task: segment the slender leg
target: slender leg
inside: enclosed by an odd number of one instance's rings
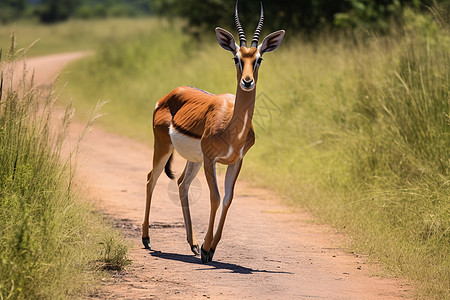
[[[217,184],[215,168],[215,161],[204,156],[204,168],[206,177],[210,192],[210,216],[208,228],[202,248],[202,262],[204,263],[209,261],[212,259],[212,255],[214,251],[211,247],[211,245],[213,238],[214,222],[216,213],[220,203],[220,196]]]
[[[196,255],[200,255],[198,244],[193,230],[190,212],[189,206],[188,195],[189,188],[193,180],[199,171],[202,164],[201,162],[192,162],[188,161],[182,175],[181,180],[178,181],[179,187],[179,192],[180,198],[185,224],[188,243],[190,244],[192,252]]]
[[[223,204],[222,211],[220,219],[211,247],[212,249],[216,249],[217,245],[221,238],[224,225],[228,210],[231,204],[233,198],[234,192],[235,183],[239,174],[242,164],[242,159],[240,159],[234,164],[228,166],[225,179],[225,195],[223,199]]]
[[[164,167],[173,151],[173,146],[170,144],[166,144],[160,145],[155,141],[154,153],[153,158],[153,167],[152,171],[148,174],[147,178],[146,199],[146,203],[144,221],[142,227],[142,241],[146,249],[150,249],[149,226],[149,219],[151,203],[152,195],[156,183],[164,168]]]

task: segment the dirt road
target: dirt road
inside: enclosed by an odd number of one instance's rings
[[[268,190],[253,188],[242,179],[238,180],[234,200],[229,212],[222,239],[216,251],[213,263],[202,264],[200,258],[193,256],[186,239],[181,210],[176,193],[176,185],[162,174],[154,193],[150,221],[151,252],[142,247],[140,233],[144,211],[146,175],[151,168],[151,149],[144,144],[94,128],[84,141],[81,149],[79,178],[81,179],[80,188],[87,189],[100,210],[113,219],[132,245],[129,255],[133,262],[127,270],[106,281],[95,297],[125,299],[187,299],[191,298],[238,299],[252,298],[257,299],[397,299],[407,297],[409,287],[404,281],[373,276],[380,270],[377,266],[367,264],[367,258],[349,252],[344,246],[346,237],[337,233],[330,227],[316,224],[311,215],[285,205],[281,199]],[[204,176],[201,172],[193,184],[191,208],[194,227],[198,240],[202,241],[206,230],[209,212],[209,194]],[[63,64],[81,56],[69,54],[52,58],[28,60],[28,66],[36,69],[37,78],[50,78]],[[71,140],[75,141],[82,128],[81,124],[74,124],[71,133]],[[178,156],[173,164],[177,174],[181,173],[184,163]],[[223,184],[223,175],[220,180]]]

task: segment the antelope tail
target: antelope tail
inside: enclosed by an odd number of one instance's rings
[[[175,178],[175,177],[171,169],[171,165],[173,158],[173,154],[171,154],[165,166],[164,170],[167,176],[172,180],[176,179]]]

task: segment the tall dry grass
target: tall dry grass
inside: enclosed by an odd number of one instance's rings
[[[127,247],[121,237],[101,215],[95,212],[88,201],[81,201],[79,192],[73,188],[73,169],[75,162],[72,158],[65,158],[62,151],[73,113],[72,106],[67,106],[60,120],[54,124],[56,93],[53,86],[46,90],[35,85],[32,74],[18,74],[16,70],[26,66],[16,60],[23,58],[27,51],[18,54],[13,37],[12,44],[1,65],[2,79],[0,102],[0,299],[52,299],[79,297],[93,288],[93,281],[100,276],[103,267],[111,265],[111,258],[119,268],[126,264]]]

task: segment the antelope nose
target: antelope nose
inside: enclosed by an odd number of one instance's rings
[[[242,79],[242,82],[245,88],[250,89],[253,84],[253,79],[245,80],[247,79]]]

